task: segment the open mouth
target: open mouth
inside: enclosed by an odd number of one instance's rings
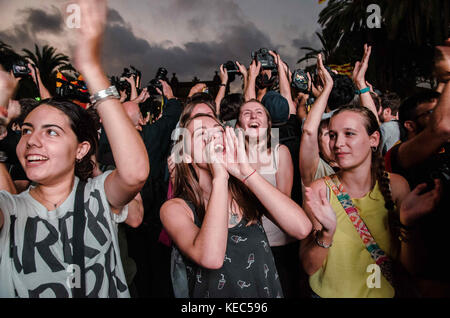
[[[260,124],[256,122],[251,123],[249,124],[249,128],[253,128],[256,129],[260,127]]]
[[[26,158],[27,162],[32,163],[48,161],[49,159],[50,158],[40,155],[27,155]]]

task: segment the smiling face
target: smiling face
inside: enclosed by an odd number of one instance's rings
[[[59,110],[54,107],[47,105],[41,105],[35,109],[26,117],[22,126],[22,136],[17,147],[17,155],[29,179],[38,183],[45,184],[55,183],[62,179],[74,174],[76,159],[81,159],[89,151],[89,143],[79,143],[75,134],[71,127],[69,117]]]
[[[263,105],[257,102],[251,101],[241,106],[239,116],[239,126],[245,130],[247,136],[253,137],[265,135],[269,126],[269,119],[266,110]]]
[[[344,111],[331,118],[329,127],[330,147],[334,154],[335,160],[341,169],[346,170],[354,168],[371,161],[372,147],[378,147],[380,136],[378,130],[369,136],[365,124],[365,120],[363,116],[353,111]]]

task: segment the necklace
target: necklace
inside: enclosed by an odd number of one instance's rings
[[[239,218],[239,217],[238,213],[234,211],[233,206],[234,199],[233,201],[232,199],[231,205],[229,211],[230,218],[229,219],[229,223],[230,225],[234,225],[238,224]]]
[[[33,193],[40,199],[46,202],[52,204],[50,205],[54,207],[55,210],[57,208],[58,204],[59,204],[65,199],[61,199],[59,200],[55,203],[49,201],[41,196],[36,189],[38,188],[33,188],[29,191],[33,190]]]

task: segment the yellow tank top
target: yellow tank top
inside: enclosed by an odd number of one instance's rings
[[[392,298],[394,294],[394,289],[379,270],[379,288],[377,288],[375,271],[371,265],[375,263],[355,228],[333,191],[328,189],[330,196],[330,203],[336,213],[337,219],[337,225],[332,245],[322,267],[310,277],[309,282],[312,289],[319,296],[325,298]],[[388,224],[388,210],[384,207],[385,201],[376,182],[375,188],[362,198],[352,200],[361,217],[379,246],[390,257],[391,247],[390,241],[391,237]]]

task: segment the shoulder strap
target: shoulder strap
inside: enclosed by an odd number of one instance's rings
[[[86,183],[80,180],[77,187],[75,199],[74,209],[73,232],[73,262],[79,267],[80,271],[80,283],[81,283],[79,288],[75,287],[73,289],[73,298],[86,298],[86,289],[84,253],[84,233],[86,220],[85,216],[84,203],[84,191]]]
[[[356,207],[354,206],[350,196],[345,190],[343,186],[340,182],[336,174],[324,177],[326,183],[334,193],[341,204],[362,240],[366,248],[376,263],[380,268],[382,273],[392,286],[394,286],[393,277],[393,268],[392,261],[384,251],[378,245],[360,216]]]

